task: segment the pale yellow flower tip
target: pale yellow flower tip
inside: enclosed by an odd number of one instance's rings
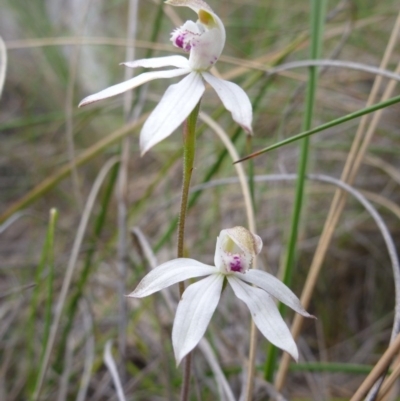
[[[195,11],[198,12],[198,10],[203,9],[207,10],[208,11],[213,12],[211,8],[207,3],[202,0],[166,0],[165,3],[166,4],[174,6],[185,6],[191,8]]]
[[[214,27],[218,26],[216,19],[214,17],[214,12],[208,4],[202,0],[166,0],[165,3],[166,4],[174,6],[185,6],[190,8],[195,11],[198,15],[199,19],[202,24],[206,26],[210,29]]]
[[[247,252],[253,256],[255,256],[259,254],[262,248],[263,244],[261,238],[257,235],[254,234],[245,228],[240,226],[237,226],[232,228],[225,230],[232,239],[243,251]]]

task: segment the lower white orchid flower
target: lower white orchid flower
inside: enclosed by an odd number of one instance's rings
[[[147,72],[119,84],[113,86],[87,97],[80,102],[79,107],[120,94],[155,79],[162,78],[171,78],[189,74],[178,83],[170,86],[143,126],[140,136],[140,145],[142,155],[155,145],[170,135],[184,121],[199,102],[205,90],[203,79],[214,88],[227,110],[231,112],[233,118],[247,133],[252,134],[252,107],[249,99],[245,92],[237,85],[231,82],[220,79],[208,72],[221,55],[225,42],[225,29],[221,20],[203,0],[169,0],[165,3],[175,6],[187,6],[196,12],[199,18],[197,22],[189,21],[172,32],[171,39],[174,45],[190,53],[189,59],[179,55],[139,60],[121,63],[128,67],[160,68],[169,66],[176,67],[176,69]]]
[[[217,240],[214,262],[215,266],[206,265],[195,260],[186,258],[175,259],[160,265],[144,277],[137,287],[129,296],[139,298],[147,296],[176,283],[192,278],[203,276],[209,276],[189,286],[184,292],[178,306],[172,330],[172,341],[177,365],[199,343],[205,332],[219,301],[223,287],[226,278],[236,296],[247,305],[252,315],[254,322],[261,332],[271,343],[287,352],[297,361],[298,357],[298,350],[290,332],[279,312],[274,300],[277,299],[305,317],[314,317],[305,311],[296,295],[284,284],[274,276],[263,271],[250,269],[254,258],[262,249],[262,239],[241,226],[233,228],[222,230]]]

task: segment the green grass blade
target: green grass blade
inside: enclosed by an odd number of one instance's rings
[[[296,141],[303,139],[312,135],[333,127],[362,116],[390,106],[400,102],[400,95],[381,102],[377,103],[373,106],[367,107],[333,120],[329,122],[316,127],[312,129],[306,130],[296,135],[281,141],[265,148],[259,151],[253,153],[237,161],[236,163],[258,156],[262,154],[281,147]]]
[[[55,229],[58,216],[58,211],[55,209],[50,209],[50,218],[45,240],[43,247],[40,261],[36,271],[35,278],[36,286],[33,292],[32,300],[30,306],[30,314],[27,331],[29,338],[29,362],[30,366],[27,387],[30,394],[34,392],[34,384],[36,380],[37,368],[37,362],[35,359],[36,336],[35,328],[36,326],[37,312],[39,308],[39,298],[43,291],[44,284],[46,284],[46,301],[45,310],[44,329],[42,341],[42,348],[40,360],[42,360],[44,351],[48,340],[51,323],[51,312],[53,300],[54,262],[54,245]],[[48,272],[46,283],[42,283],[42,275],[47,266]]]
[[[298,174],[294,204],[292,215],[290,233],[286,253],[283,272],[283,281],[286,285],[290,286],[292,279],[299,225],[303,203],[305,177],[307,168],[309,148],[309,138],[307,137],[302,140],[300,158],[298,168]],[[325,16],[326,0],[311,0],[311,44],[310,55],[311,59],[318,59],[320,56],[323,37],[323,31]],[[306,108],[304,113],[303,130],[309,130],[311,126],[314,112],[315,98],[318,76],[318,69],[314,67],[310,67],[306,98]],[[265,380],[272,381],[275,370],[277,354],[277,348],[271,344],[269,344],[264,374]],[[282,314],[285,315],[285,308],[283,304],[279,304],[279,308]]]

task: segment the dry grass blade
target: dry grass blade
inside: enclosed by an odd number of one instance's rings
[[[393,357],[399,352],[400,348],[400,335],[398,335],[388,348],[370,373],[349,401],[361,401],[367,392],[384,372],[388,367]]]
[[[127,272],[128,248],[128,184],[129,164],[131,148],[131,141],[129,136],[126,136],[121,143],[121,162],[119,170],[117,186],[118,230],[117,259],[119,278],[118,282],[119,316],[119,327],[118,344],[120,356],[124,361],[126,353],[127,308],[126,300],[124,296],[126,289],[125,285]],[[127,34],[127,44],[125,52],[125,60],[135,60],[135,53],[134,42],[136,38],[136,33],[138,17],[138,0],[130,0],[128,4]],[[124,93],[123,106],[125,123],[128,123],[132,105],[133,94],[131,90]],[[133,70],[129,68],[125,68],[124,81],[130,79],[133,75]],[[126,378],[124,364],[122,364],[120,373],[123,380]]]
[[[85,356],[84,368],[81,379],[78,393],[75,401],[85,401],[86,399],[90,381],[92,373],[93,364],[95,359],[95,343],[93,331],[93,320],[89,306],[86,300],[83,298],[81,302],[81,309],[83,317],[83,323],[85,328],[85,332],[87,337],[85,348],[86,353]]]
[[[104,362],[106,365],[112,377],[115,388],[117,392],[117,396],[119,401],[126,401],[126,400],[122,386],[120,377],[119,376],[116,364],[112,355],[112,340],[108,340],[105,346],[104,353]]]
[[[66,122],[65,127],[67,142],[67,149],[68,159],[72,167],[71,170],[71,174],[74,196],[80,211],[82,211],[83,205],[83,201],[80,186],[78,172],[75,163],[75,148],[73,132],[73,128],[74,92],[74,88],[76,81],[81,46],[79,44],[72,49],[72,53],[69,64],[69,73],[65,104],[65,110]],[[82,11],[82,18],[80,31],[84,31],[85,24],[92,1],[93,0],[86,1],[86,4]]]
[[[256,228],[254,214],[248,182],[242,164],[234,164],[238,176],[245,203],[245,208],[247,216],[248,226],[250,231],[256,233]],[[233,161],[238,159],[238,153],[235,147],[227,134],[221,126],[214,120],[209,116],[203,112],[199,112],[199,116],[218,136],[221,140],[228,151]]]
[[[38,284],[34,283],[29,284],[25,285],[10,289],[10,290],[1,294],[0,295],[0,300],[10,297],[14,295],[22,292],[32,288],[36,286]]]
[[[5,43],[8,50],[28,48],[33,48],[51,46],[57,46],[96,45],[111,45],[123,47],[126,47],[128,42],[126,38],[95,37],[87,38],[89,37],[56,37],[52,38],[42,38],[18,40],[8,41]],[[156,43],[139,40],[135,40],[134,45],[139,48],[166,51],[172,51],[171,46],[167,44]]]
[[[0,100],[3,90],[6,76],[7,66],[7,50],[4,42],[1,36],[0,37]]]
[[[315,66],[328,67],[335,67],[352,69],[367,72],[376,75],[395,80],[400,81],[400,76],[396,71],[395,73],[381,68],[375,67],[365,64],[355,62],[336,60],[319,60],[305,60],[292,62],[283,64],[271,69],[266,72],[270,75],[293,69]]]
[[[378,395],[378,400],[381,401],[385,400],[388,392],[392,389],[393,386],[396,382],[400,375],[400,364],[399,355],[398,355],[394,364],[394,368],[391,373],[389,377],[385,380],[382,386]]]
[[[232,391],[220,366],[217,359],[214,354],[210,345],[208,341],[203,338],[199,343],[198,347],[202,352],[210,367],[214,375],[215,379],[220,386],[223,390],[226,397],[228,401],[236,401]]]

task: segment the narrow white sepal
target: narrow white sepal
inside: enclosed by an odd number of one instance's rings
[[[255,324],[267,340],[277,347],[287,352],[298,362],[298,352],[297,347],[287,326],[282,318],[276,305],[272,298],[263,290],[251,286],[245,283],[235,276],[226,276],[236,296],[247,304]]]
[[[174,284],[188,279],[213,274],[218,270],[213,266],[206,265],[193,259],[183,258],[179,258],[167,262],[157,267],[146,275],[141,281],[136,288],[128,297],[134,297],[139,298],[144,297]]]
[[[120,64],[132,68],[142,67],[145,68],[160,68],[164,67],[171,66],[179,68],[189,69],[189,60],[183,56],[177,55],[162,57],[146,59],[142,59],[126,62]]]
[[[288,306],[296,312],[300,314],[305,317],[313,318],[314,316],[311,315],[304,309],[296,295],[282,282],[274,276],[266,272],[253,269],[251,269],[245,273],[247,274],[235,273],[233,274],[241,280],[242,280],[255,285],[259,287],[281,302]]]
[[[78,107],[79,107],[101,100],[107,98],[112,97],[132,89],[145,83],[152,80],[162,78],[171,78],[187,74],[191,71],[187,69],[175,69],[173,70],[168,70],[149,72],[144,73],[137,76],[131,79],[116,85],[107,88],[95,94],[89,96],[85,98],[79,103]]]
[[[152,147],[173,133],[176,128],[180,126],[197,104],[204,93],[205,87],[200,74],[192,71],[189,75],[176,84],[169,86],[161,100],[151,114],[144,124],[140,136],[140,146],[142,155],[148,151]]]
[[[178,306],[172,330],[172,340],[176,362],[178,366],[183,358],[196,346],[203,336],[218,304],[221,294],[224,276],[218,273],[210,276],[188,287],[183,294]]]
[[[220,79],[207,72],[203,72],[202,74],[205,80],[214,88],[221,100],[227,110],[231,112],[233,120],[237,122],[247,133],[252,134],[252,108],[250,100],[244,90],[234,83]]]

